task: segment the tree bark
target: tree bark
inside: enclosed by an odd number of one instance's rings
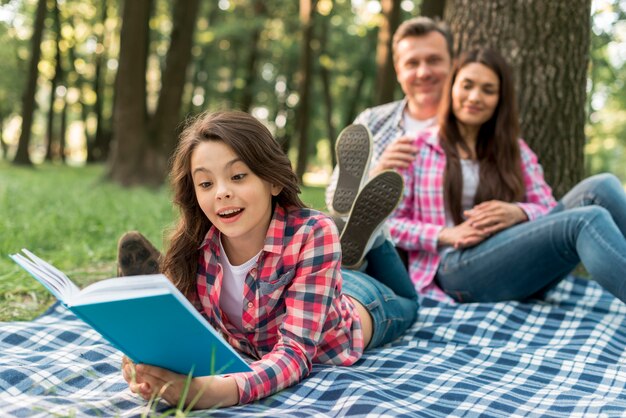
[[[5,119],[3,115],[0,115],[0,148],[2,151],[2,155],[5,160],[8,160],[8,144],[5,142],[4,137],[4,121]]]
[[[336,130],[333,121],[333,103],[331,87],[331,77],[330,70],[324,62],[320,62],[320,75],[322,83],[324,104],[326,109],[325,116],[331,151],[331,169],[337,165],[335,152],[334,152],[336,140]],[[320,55],[326,54],[327,46],[328,23],[328,19],[324,19],[324,21],[320,37]]]
[[[421,6],[420,15],[426,17],[442,19],[444,15],[444,13],[446,2],[445,0],[423,0]]]
[[[315,10],[317,4],[317,0],[300,0],[300,20],[302,28],[301,50],[300,61],[299,103],[296,113],[296,131],[299,139],[298,144],[298,154],[296,170],[297,177],[301,181],[306,169],[308,158],[308,132],[310,121],[310,105],[309,100],[311,86],[313,59],[313,53],[311,47],[311,42],[313,39],[313,18]]]
[[[397,85],[392,54],[392,37],[400,22],[400,6],[401,0],[381,0],[383,19],[381,26],[379,28],[376,55],[377,76],[376,77],[376,93],[375,104],[382,104],[390,102],[394,100],[395,95],[394,93]]]
[[[246,75],[245,82],[242,93],[241,104],[241,110],[245,112],[249,112],[252,106],[254,95],[254,83],[257,76],[257,70],[260,47],[259,42],[262,29],[262,24],[258,24],[266,13],[266,9],[264,1],[260,0],[254,0],[254,28],[251,35],[250,44],[250,52],[245,66],[246,70]]]
[[[357,109],[370,107],[373,103],[366,103],[363,99],[366,82],[370,81],[370,84],[374,84],[375,80],[370,76],[368,76],[366,69],[369,59],[366,54],[363,54],[358,64],[359,71],[355,75],[356,81],[353,88],[348,88],[348,92],[343,96],[351,99],[345,101],[346,103],[344,114],[344,120],[343,127],[347,126],[353,122],[357,115]],[[366,38],[367,45],[373,45],[376,41],[376,34],[374,31],[370,31]]]
[[[125,186],[143,184],[145,175],[145,161],[156,156],[156,151],[148,145],[146,111],[146,88],[147,46],[149,30],[150,0],[126,0],[123,4],[119,59],[118,69],[115,83],[116,89],[113,116],[113,132],[114,148],[110,158],[107,176],[112,180]],[[162,183],[159,179],[154,185]]]
[[[34,24],[33,35],[31,41],[31,52],[28,73],[28,79],[22,102],[22,128],[15,157],[13,163],[19,165],[32,165],[29,154],[29,147],[31,136],[31,131],[35,106],[35,97],[38,74],[38,66],[41,54],[41,50],[40,46],[42,38],[45,17],[47,6],[47,0],[39,0],[38,2]]]
[[[63,106],[60,117],[61,122],[60,127],[60,131],[58,139],[58,143],[59,145],[58,150],[58,154],[60,159],[64,164],[66,161],[66,144],[67,122],[67,107],[68,109],[67,95],[66,95],[63,102]]]
[[[47,161],[52,161],[54,157],[53,149],[56,136],[54,133],[54,127],[55,111],[54,107],[56,96],[56,89],[63,75],[62,59],[60,45],[62,39],[59,12],[59,7],[57,1],[53,0],[53,13],[54,29],[56,33],[56,42],[55,72],[50,82],[50,93],[49,110],[47,120],[47,143],[45,159]],[[60,149],[57,146],[57,151]]]
[[[455,36],[455,52],[462,51],[478,46],[491,46],[502,53],[514,69],[523,137],[537,154],[544,169],[547,182],[552,186],[556,197],[560,197],[581,179],[584,174],[583,160],[586,82],[590,36],[590,0],[572,0],[568,2],[557,2],[538,0],[446,0],[445,19],[450,25]]]
[[[93,87],[96,97],[93,110],[96,118],[96,131],[93,139],[88,147],[87,162],[99,162],[104,161],[108,158],[111,136],[105,126],[103,115],[103,107],[105,92],[105,87],[102,80],[106,77],[106,52],[108,49],[105,24],[108,16],[108,1],[104,0],[99,3],[102,10],[101,20],[102,32],[98,34],[97,46],[94,55],[94,61],[95,71],[93,83]]]
[[[191,50],[193,42],[193,37],[198,12],[199,0],[174,1],[173,12],[173,25],[170,43],[166,57],[164,71],[162,75],[162,83],[157,106],[151,125],[150,137],[155,138],[158,146],[161,150],[161,162],[163,171],[154,175],[161,175],[161,180],[165,180],[167,160],[175,148],[179,133],[177,129],[181,120],[182,97],[189,64],[191,60]]]

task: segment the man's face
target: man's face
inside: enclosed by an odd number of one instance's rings
[[[418,119],[426,119],[434,116],[441,98],[444,84],[451,67],[451,58],[449,54],[446,39],[438,32],[434,31],[422,36],[412,36],[404,38],[397,44],[395,52],[395,68],[398,81],[408,100],[410,115]]]

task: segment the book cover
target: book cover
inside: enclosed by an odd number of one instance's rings
[[[136,363],[152,364],[184,375],[192,371],[193,376],[201,376],[252,371],[250,367],[164,275],[134,276],[104,280],[93,284],[81,290],[62,272],[39,258],[27,250],[22,250],[23,254],[14,254],[9,256],[41,283],[70,310]]]

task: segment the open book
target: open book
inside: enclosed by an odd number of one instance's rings
[[[106,279],[95,283],[81,290],[62,272],[23,248],[22,253],[9,256],[41,283],[65,306],[135,362],[154,365],[183,374],[192,372],[194,376],[200,376],[251,371],[249,366],[163,274]]]

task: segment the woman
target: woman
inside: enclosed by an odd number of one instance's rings
[[[399,247],[408,251],[411,277],[421,293],[446,301],[446,295],[459,302],[522,300],[557,282],[581,262],[595,280],[626,303],[626,196],[620,182],[612,175],[605,174],[592,177],[578,184],[557,203],[554,199],[535,155],[518,135],[519,129],[511,71],[501,56],[490,49],[478,49],[463,55],[453,69],[443,100],[439,126],[420,134],[416,140],[418,152],[413,164],[402,172],[406,185],[403,200],[389,222],[392,236]]]

